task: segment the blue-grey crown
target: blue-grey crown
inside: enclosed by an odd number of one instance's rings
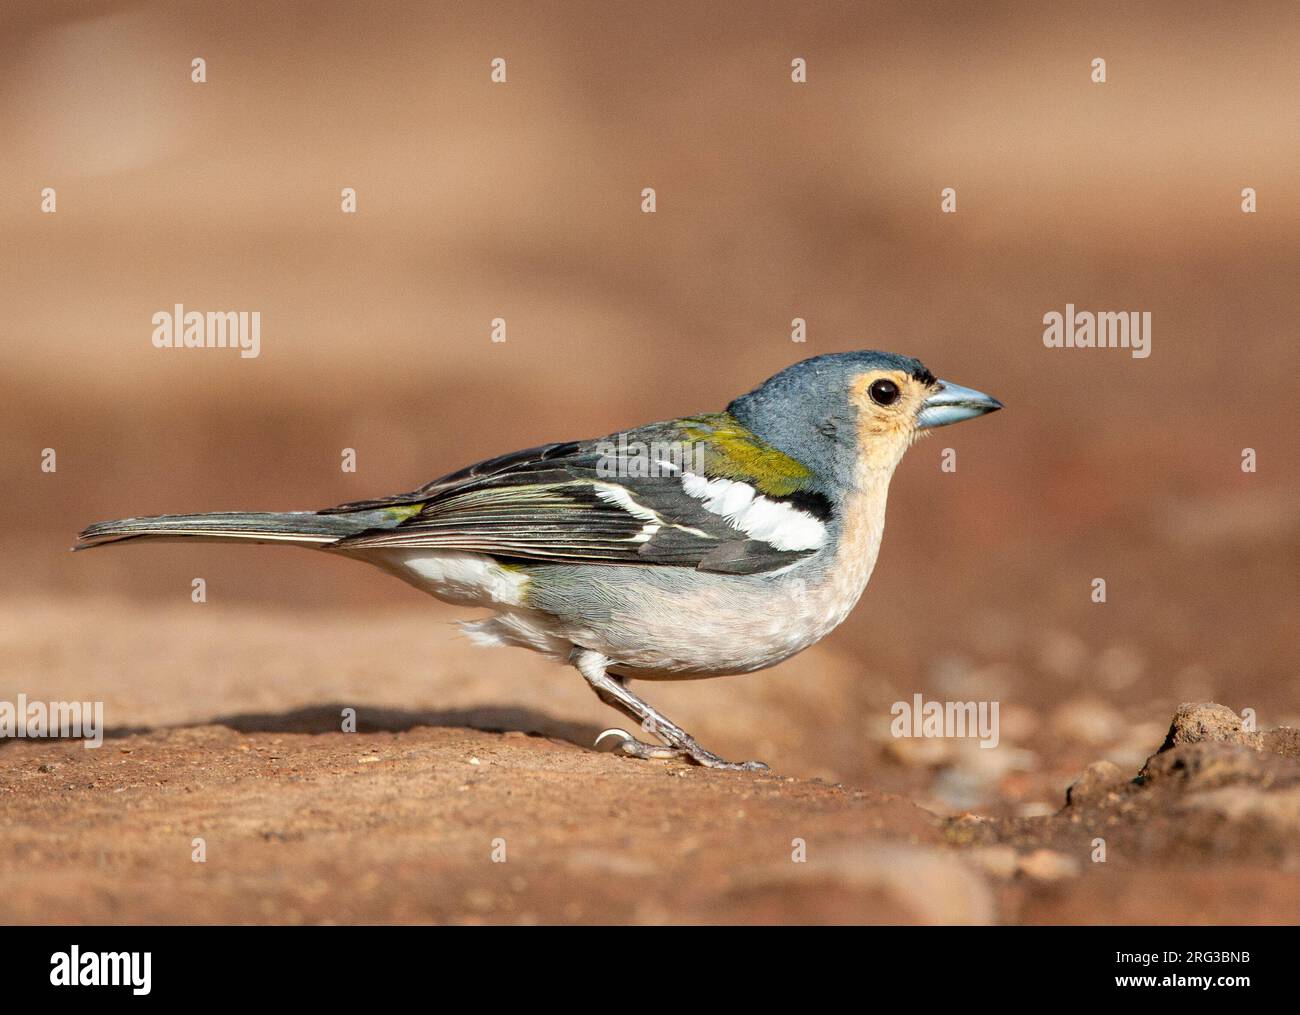
[[[791,365],[730,404],[727,411],[768,443],[808,465],[814,472],[831,483],[844,482],[857,440],[857,415],[849,400],[852,379],[871,370],[895,370],[905,372],[930,385],[936,380],[929,370],[916,358],[874,350],[825,354]]]

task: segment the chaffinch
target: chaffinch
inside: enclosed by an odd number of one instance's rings
[[[628,680],[696,678],[756,671],[774,665],[815,643],[841,623],[862,594],[878,557],[889,481],[904,452],[924,431],[998,410],[1002,403],[980,392],[936,379],[917,359],[875,351],[828,354],[794,364],[720,411],[641,426],[601,439],[552,443],[481,462],[407,493],[310,512],[176,515],[101,522],[82,531],[77,549],[135,538],[213,538],[302,544],[370,562],[446,602],[490,609],[493,615],[461,625],[478,644],[521,646],[573,664],[602,701],[625,713],[664,744],[646,744],[617,729],[621,753],[642,758],[685,757],[710,768],[764,769],[762,762],[727,762],[701,747],[692,736],[628,689]]]

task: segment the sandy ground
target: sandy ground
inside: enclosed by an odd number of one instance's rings
[[[1178,718],[1177,734],[1134,783],[1142,763],[1097,761],[1080,780],[1058,778],[1033,816],[928,811],[914,800],[941,800],[944,781],[980,780],[980,756],[1026,750],[1008,745],[956,759],[907,760],[891,737],[865,737],[860,753],[876,774],[855,785],[812,774],[818,745],[751,734],[779,727],[764,710],[828,707],[799,697],[799,670],[853,668],[825,648],[769,675],[645,690],[719,751],[767,757],[771,773],[719,773],[677,763],[641,762],[588,750],[596,733],[613,719],[573,674],[522,652],[475,650],[414,609],[364,626],[338,617],[209,607],[143,611],[122,603],[86,602],[14,612],[3,636],[7,664],[45,666],[42,693],[102,696],[109,735],[98,750],[67,741],[9,741],[0,746],[0,916],[4,922],[829,922],[960,923],[1287,922],[1300,914],[1300,767],[1294,733],[1246,734],[1228,709],[1189,710]],[[55,646],[33,624],[60,609],[66,637]],[[1160,748],[1169,716],[1135,731]],[[344,708],[358,710],[358,732],[340,731]],[[910,796],[879,789],[911,786]]]

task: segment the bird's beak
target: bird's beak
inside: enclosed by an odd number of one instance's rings
[[[937,389],[923,403],[917,418],[916,429],[928,429],[952,424],[1001,409],[1002,403],[987,394],[946,381],[940,380]]]

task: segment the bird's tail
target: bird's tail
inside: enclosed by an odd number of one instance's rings
[[[136,539],[169,540],[225,540],[234,539],[264,543],[285,543],[312,546],[326,546],[348,536],[371,529],[394,527],[405,514],[389,510],[371,510],[340,514],[322,514],[315,512],[233,512],[129,518],[95,523],[80,533],[75,551],[108,543]]]

